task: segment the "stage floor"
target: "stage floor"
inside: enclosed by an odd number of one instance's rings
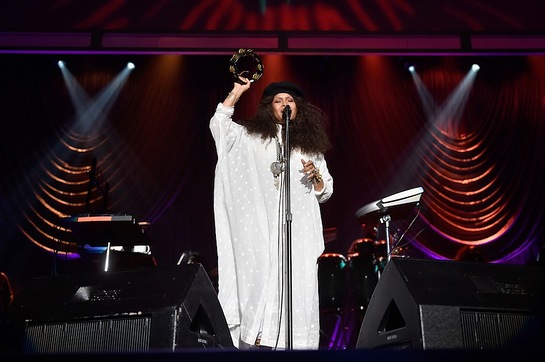
[[[515,361],[534,360],[544,352],[536,349],[484,351],[480,350],[381,350],[346,350],[288,351],[272,351],[252,350],[248,351],[209,349],[202,349],[198,350],[180,350],[172,352],[123,353],[119,354],[31,354],[27,353],[17,354],[0,354],[2,362],[13,361],[27,361],[46,360],[60,362],[86,362],[132,361],[157,361],[162,362],[177,361],[197,361],[202,362],[235,361],[239,362],[250,361],[268,362],[266,361],[299,362],[303,360],[317,362],[343,361],[398,362],[403,361],[407,362],[432,361],[450,362],[491,361]]]

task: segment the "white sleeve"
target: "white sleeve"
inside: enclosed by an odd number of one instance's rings
[[[324,183],[324,187],[319,191],[315,191],[315,195],[320,203],[324,203],[330,198],[333,193],[333,179],[328,169],[326,160],[322,154],[320,157],[314,160],[315,165],[319,168],[322,179]]]
[[[210,121],[209,126],[214,139],[218,156],[229,150],[240,135],[242,131],[243,127],[232,120],[232,117],[234,113],[234,107],[225,107],[222,103],[218,103],[216,110]]]

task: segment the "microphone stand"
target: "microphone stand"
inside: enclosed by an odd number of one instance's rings
[[[286,349],[291,351],[293,342],[292,329],[292,278],[291,231],[292,216],[291,211],[290,160],[290,134],[289,127],[290,125],[291,109],[289,105],[284,108],[283,115],[286,135],[285,136],[284,159],[285,163],[284,170],[284,192],[285,200],[284,204],[286,225],[285,223],[284,253],[285,257],[284,278],[284,287],[286,291]]]

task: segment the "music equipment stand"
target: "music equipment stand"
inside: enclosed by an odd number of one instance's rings
[[[391,220],[397,220],[406,218],[408,215],[420,201],[421,196],[424,191],[422,187],[418,187],[400,192],[370,203],[362,207],[356,211],[355,215],[358,221],[362,224],[378,224],[379,222],[385,225],[387,252],[387,260],[390,260],[391,244],[389,229],[389,224]]]

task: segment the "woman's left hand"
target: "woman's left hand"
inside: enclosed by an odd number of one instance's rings
[[[317,186],[317,185],[322,183],[322,177],[320,173],[320,171],[314,164],[312,160],[305,161],[304,159],[301,159],[302,165],[303,163],[303,168],[302,172],[305,173],[305,174],[307,178],[313,185]]]

